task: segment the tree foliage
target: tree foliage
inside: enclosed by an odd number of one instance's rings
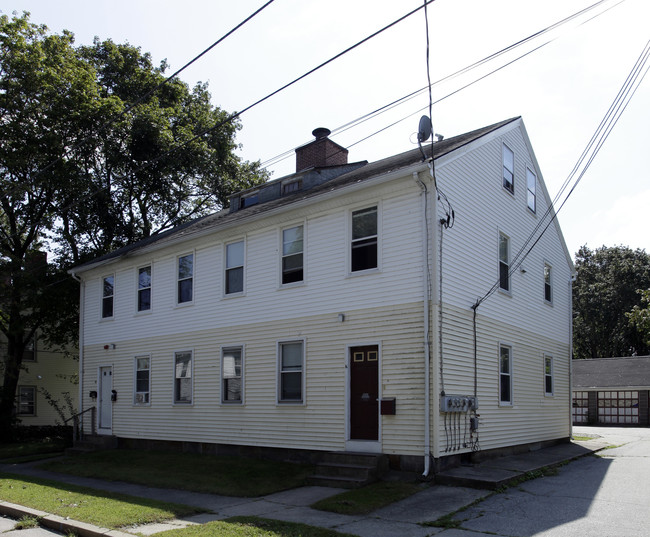
[[[641,306],[641,296],[637,290],[650,288],[650,256],[642,249],[633,250],[625,246],[603,247],[593,250],[583,246],[576,255],[577,277],[573,287],[574,334],[573,332],[574,358],[590,358],[624,356],[635,354],[648,354],[650,350],[650,343],[647,330],[643,330],[643,325],[631,322],[628,315]]]
[[[207,85],[199,84],[192,89],[177,79],[162,85],[166,65],[154,66],[151,57],[132,45],[95,40],[92,46],[75,47],[73,34],[50,35],[45,26],[31,23],[28,15],[0,18],[0,327],[8,350],[2,358],[0,400],[0,431],[8,431],[25,344],[37,333],[52,345],[63,345],[74,339],[77,315],[78,287],[65,271],[68,267],[221,208],[231,192],[252,186],[267,179],[259,164],[242,161],[237,155],[235,137],[241,123],[227,120],[230,114],[212,105]],[[42,254],[49,249],[50,263]]]
[[[632,309],[632,311],[626,314],[632,326],[633,326],[641,333],[647,348],[650,348],[650,289],[640,290],[638,292],[641,296],[641,305],[635,305]]]

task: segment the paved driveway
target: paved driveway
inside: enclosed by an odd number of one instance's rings
[[[650,535],[650,428],[610,428],[574,427],[574,435],[598,434],[619,447],[602,451],[596,456],[586,457],[560,468],[557,475],[537,479],[509,489],[504,493],[494,495],[455,517],[462,521],[460,529],[448,529],[436,534],[445,537],[481,537],[486,536],[535,537],[646,537]]]

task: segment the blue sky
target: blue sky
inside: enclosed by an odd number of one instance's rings
[[[552,198],[566,179],[649,38],[650,3],[646,0],[611,0],[593,13],[609,10],[586,24],[569,24],[524,49],[519,49],[509,59],[555,37],[551,43],[479,82],[433,105],[433,129],[448,137],[521,114]],[[207,80],[215,104],[229,111],[239,111],[421,4],[420,0],[277,0],[255,18],[179,76],[189,84]],[[426,85],[424,16],[422,11],[243,115],[239,139],[242,158],[265,161],[310,140],[312,129],[322,126],[333,129]],[[167,58],[172,73],[263,4],[263,0],[172,1],[168,0],[6,0],[2,13],[30,11],[33,22],[46,24],[55,33],[67,28],[75,34],[77,44],[90,44],[94,36],[134,44],[151,53],[155,63]],[[644,160],[650,148],[650,76],[642,83],[621,119],[558,218],[571,254],[584,244],[592,248],[617,244],[650,250],[650,175]],[[438,80],[593,4],[595,0],[438,0],[429,6],[431,80]],[[421,108],[428,104],[425,93],[406,104],[332,138],[346,147],[406,116],[414,116],[350,148],[349,160],[375,160],[413,148]],[[476,71],[433,88],[434,102],[486,72]],[[290,158],[270,167],[276,179],[293,171],[294,160]],[[505,60],[490,65],[493,70]]]

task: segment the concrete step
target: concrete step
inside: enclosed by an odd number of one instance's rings
[[[388,457],[382,454],[349,452],[330,452],[324,454],[317,466],[315,474],[308,480],[314,485],[344,488],[356,488],[379,480],[388,470]]]

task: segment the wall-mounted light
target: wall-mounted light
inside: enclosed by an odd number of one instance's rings
[[[343,313],[339,313],[338,316],[338,321],[342,323],[343,322],[345,321],[345,314]]]

